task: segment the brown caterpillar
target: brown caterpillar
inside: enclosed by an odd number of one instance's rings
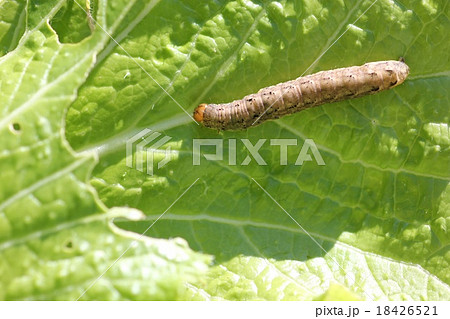
[[[205,126],[210,128],[222,130],[237,130],[260,124],[264,121],[274,119],[325,103],[335,102],[367,95],[392,88],[404,82],[409,73],[409,67],[401,60],[399,61],[383,61],[367,63],[361,66],[356,66],[320,72],[283,83],[261,89],[258,93],[247,95],[243,99],[223,104],[201,104],[194,110],[194,119]]]

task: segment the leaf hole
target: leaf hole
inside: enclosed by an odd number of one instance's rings
[[[16,134],[21,132],[21,125],[19,123],[15,122],[10,124],[10,130],[14,133]]]
[[[64,246],[67,250],[71,250],[73,247],[73,241],[71,240],[69,240],[65,242]]]

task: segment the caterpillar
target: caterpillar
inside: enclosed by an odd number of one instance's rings
[[[322,104],[351,99],[375,93],[392,88],[403,83],[409,73],[409,68],[401,58],[400,61],[381,61],[367,63],[361,66],[355,66],[319,72],[262,89],[255,94],[250,94],[239,100],[222,104],[201,104],[194,110],[194,119],[206,127],[221,130],[239,130],[263,123],[264,121],[274,119]]]

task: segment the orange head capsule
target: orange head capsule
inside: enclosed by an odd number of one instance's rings
[[[206,109],[207,104],[200,104],[194,111],[194,118],[197,122],[201,123],[203,122],[203,118],[205,107]]]

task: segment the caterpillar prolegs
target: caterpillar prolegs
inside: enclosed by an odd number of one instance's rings
[[[402,61],[391,61],[369,62],[361,66],[356,66],[320,72],[302,77],[262,89],[257,93],[248,95],[242,99],[222,104],[201,104],[194,110],[194,119],[207,127],[222,130],[237,130],[260,124],[267,120],[276,119],[283,116],[326,103],[335,102],[367,95],[392,88],[404,82],[409,73],[409,67]]]

